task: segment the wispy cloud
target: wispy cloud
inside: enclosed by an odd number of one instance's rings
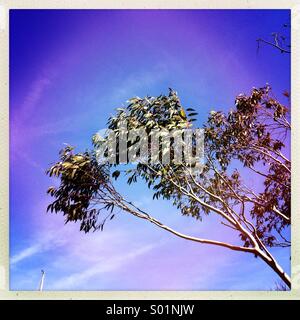
[[[57,233],[45,230],[44,231],[44,235],[41,234],[37,235],[32,239],[31,243],[28,247],[24,248],[12,256],[10,260],[11,265],[15,265],[38,254],[46,252],[57,247],[63,246],[67,241],[68,237],[66,233],[63,237],[62,229],[61,231],[59,228]]]
[[[10,153],[12,157],[19,157],[35,167],[40,167],[40,165],[34,160],[30,158],[26,151],[28,147],[31,143],[31,139],[37,131],[30,123],[35,117],[35,113],[37,108],[45,93],[46,89],[50,86],[53,81],[54,73],[49,70],[45,70],[34,80],[33,80],[26,95],[22,99],[22,103],[17,109],[16,102],[10,102],[10,106],[11,118],[10,122],[11,126],[11,143],[12,147]]]
[[[40,230],[31,238],[28,246],[15,253],[10,259],[11,267],[17,266],[22,269],[24,263],[40,260],[40,269],[45,268],[52,276],[58,272],[64,273],[68,272],[72,274],[65,277],[57,277],[59,280],[54,283],[49,282],[47,287],[53,289],[67,289],[72,288],[75,284],[84,286],[85,282],[99,273],[112,272],[138,257],[148,252],[160,244],[158,242],[151,244],[130,244],[130,239],[126,238],[126,234],[122,228],[114,228],[106,232],[101,232],[89,234],[85,234],[78,231],[78,225],[74,224],[63,225],[62,221],[62,217],[54,216],[46,216],[39,222]],[[54,255],[54,260],[49,258]]]
[[[45,68],[41,68],[39,75],[32,81],[25,96],[23,97],[21,105],[16,109],[17,113],[13,114],[13,122],[17,124],[25,124],[27,120],[32,118],[36,109],[39,105],[40,100],[42,99],[45,92],[50,86],[55,78],[56,74],[53,70]],[[11,110],[14,110],[15,105],[11,105]]]
[[[79,287],[85,284],[89,280],[93,277],[105,273],[114,271],[122,267],[134,259],[147,253],[158,245],[156,244],[149,245],[143,246],[135,250],[125,254],[118,256],[116,256],[108,260],[101,259],[98,263],[92,265],[92,266],[81,272],[77,272],[65,277],[60,279],[51,286],[50,286],[52,290],[67,290],[72,289],[75,287]]]
[[[36,254],[41,251],[42,247],[42,245],[40,244],[36,244],[24,249],[13,256],[10,260],[11,265],[13,265],[19,262]]]
[[[41,76],[41,77],[37,79],[33,82],[21,108],[22,108],[21,113],[22,111],[25,116],[27,113],[28,117],[30,117],[32,112],[34,112],[34,110],[37,106],[37,102],[38,103],[47,87],[51,84],[51,81],[49,77],[45,76]]]

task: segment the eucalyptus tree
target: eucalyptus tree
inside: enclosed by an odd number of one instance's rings
[[[124,170],[119,167],[122,156],[118,150],[121,135],[120,124],[126,122],[128,134],[135,130],[144,129],[148,135],[146,141],[141,141],[140,138],[128,139],[126,147],[130,150],[137,146],[137,156],[141,156],[141,146],[151,148],[151,132],[165,130],[169,131],[179,130],[184,136],[186,128],[192,128],[197,114],[194,109],[183,107],[176,92],[170,89],[169,94],[156,97],[134,98],[130,99],[126,107],[117,109],[115,115],[108,118],[108,128],[116,137],[116,151],[114,163],[99,161],[99,149],[104,150],[104,156],[108,157],[109,149],[107,145],[109,134],[103,137],[96,134],[92,138],[94,149],[77,153],[70,145],[60,151],[60,159],[47,170],[48,175],[59,177],[60,185],[50,187],[47,192],[55,199],[46,210],[53,212],[62,212],[67,222],[80,222],[80,230],[87,232],[103,229],[105,223],[119,214],[130,214],[146,221],[178,237],[201,244],[209,244],[247,253],[263,260],[290,288],[291,284],[290,278],[278,263],[270,251],[270,247],[290,247],[290,242],[285,233],[289,229],[291,218],[291,164],[288,155],[290,129],[289,108],[273,97],[270,86],[261,88],[254,88],[249,95],[243,94],[236,97],[234,108],[227,112],[219,111],[211,111],[203,127],[205,135],[203,150],[204,159],[198,172],[194,170],[199,163],[190,163],[184,157],[182,162],[175,161],[176,146],[174,139],[170,139],[170,162],[164,162],[163,157],[165,150],[161,147],[154,163],[150,155]],[[125,175],[129,185],[138,181],[146,183],[153,192],[153,200],[161,198],[171,201],[174,206],[174,211],[195,219],[195,224],[216,214],[221,227],[228,228],[238,236],[236,242],[230,243],[225,241],[192,236],[173,229],[157,219],[144,208],[140,208],[120,194],[117,190],[113,180]],[[254,177],[256,182],[251,184],[249,176]],[[192,149],[196,148],[193,140]]]

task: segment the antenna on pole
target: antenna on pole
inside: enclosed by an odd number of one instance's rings
[[[41,270],[41,274],[42,273],[40,282],[39,287],[39,291],[43,291],[44,280],[45,276],[45,271],[43,270]]]

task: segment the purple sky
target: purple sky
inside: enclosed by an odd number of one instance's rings
[[[290,57],[265,46],[257,53],[255,40],[282,29],[282,25],[290,21],[290,12],[286,10],[55,10],[11,10],[10,15],[10,245],[11,266],[10,281],[11,289],[37,290],[41,269],[46,270],[45,290],[233,290],[270,290],[279,279],[264,263],[247,254],[188,242],[158,229],[146,222],[122,213],[105,226],[104,231],[86,235],[79,232],[79,226],[72,224],[64,225],[61,215],[46,214],[45,209],[50,200],[46,193],[47,187],[54,183],[45,174],[46,168],[57,159],[57,151],[66,143],[74,145],[80,150],[90,147],[92,134],[105,127],[107,119],[116,107],[122,106],[131,97],[167,93],[170,86],[179,92],[183,105],[197,109],[199,116],[197,125],[201,127],[210,110],[227,110],[234,105],[234,97],[241,92],[249,93],[253,86],[263,86],[268,82],[279,97],[283,91],[290,89]],[[152,194],[142,183],[129,187],[120,180],[117,187],[140,206],[169,225],[181,231],[200,237],[208,237],[220,240],[232,237],[231,233],[217,227],[214,218],[199,222],[182,216],[167,201],[152,201]],[[288,273],[290,269],[290,251],[277,249],[272,251]]]

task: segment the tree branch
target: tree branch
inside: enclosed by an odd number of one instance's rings
[[[244,247],[236,245],[233,245],[225,242],[207,239],[190,236],[177,231],[165,225],[159,221],[143,211],[138,208],[131,203],[123,199],[124,202],[126,202],[136,210],[134,210],[125,204],[123,208],[123,209],[128,212],[137,217],[148,221],[152,223],[160,228],[165,230],[181,238],[192,241],[205,244],[210,244],[214,245],[228,248],[235,251],[249,252],[255,254],[255,249],[253,248]]]
[[[281,51],[281,53],[290,53],[292,52],[288,50],[283,48],[282,47],[277,44],[279,43],[273,43],[269,41],[265,40],[261,38],[259,38],[258,40],[257,38],[258,45],[260,41],[261,42],[262,42],[271,46],[272,46]]]

